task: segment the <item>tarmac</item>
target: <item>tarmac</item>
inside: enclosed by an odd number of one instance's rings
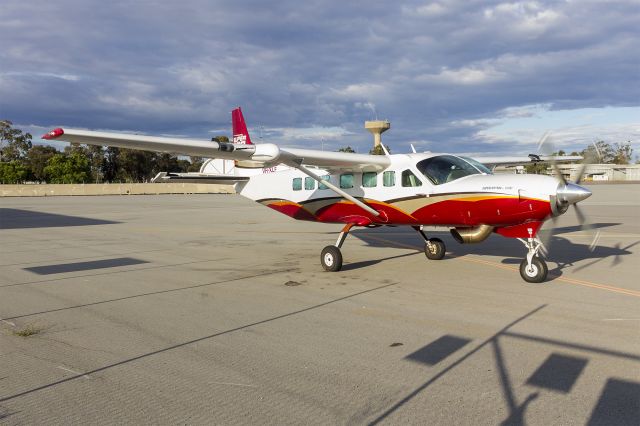
[[[346,266],[338,273],[323,272],[318,257],[323,246],[334,243],[341,226],[296,221],[239,196],[211,194],[79,197],[7,198],[0,200],[0,424],[455,424],[460,425],[639,424],[640,416],[640,185],[593,185],[594,196],[579,204],[601,235],[597,249],[589,251],[590,233],[580,228],[573,210],[560,217],[549,250],[549,281],[532,285],[521,280],[517,268],[526,251],[519,241],[494,235],[480,245],[458,245],[444,229],[426,230],[447,243],[446,259],[431,262],[424,256],[420,237],[411,228],[356,229],[342,247]]]

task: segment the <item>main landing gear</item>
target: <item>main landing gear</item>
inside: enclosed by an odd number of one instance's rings
[[[346,224],[343,228],[337,240],[335,245],[326,246],[321,253],[321,264],[326,271],[333,272],[341,271],[343,259],[340,248],[341,248],[350,230],[355,224]],[[443,258],[446,250],[444,242],[438,238],[428,238],[424,232],[422,226],[414,226],[413,228],[421,235],[425,242],[424,252],[427,258],[433,260],[439,260]]]
[[[346,238],[350,230],[355,224],[346,224],[343,228],[337,240],[335,245],[326,246],[321,253],[321,264],[326,271],[333,272],[341,271],[343,261],[340,249]]]
[[[548,268],[545,261],[539,256],[539,253],[544,246],[538,237],[534,238],[529,238],[526,240],[519,238],[517,239],[522,242],[528,250],[526,257],[521,263],[519,268],[521,277],[526,281],[532,283],[539,283],[546,280],[548,272]]]
[[[413,226],[413,229],[417,231],[421,235],[425,242],[424,251],[427,258],[431,260],[440,260],[444,257],[446,250],[445,244],[441,239],[437,238],[433,238],[429,239],[423,230],[423,225],[419,226]]]

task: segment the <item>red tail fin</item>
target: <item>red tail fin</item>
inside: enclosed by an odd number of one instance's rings
[[[233,143],[242,144],[252,144],[247,128],[240,106],[232,111],[232,121],[233,139]]]

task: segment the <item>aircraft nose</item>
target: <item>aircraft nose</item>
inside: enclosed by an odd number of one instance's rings
[[[566,204],[574,204],[579,202],[591,196],[592,192],[586,188],[576,184],[570,183],[566,183],[566,184],[559,186],[557,190],[557,198],[561,203]]]

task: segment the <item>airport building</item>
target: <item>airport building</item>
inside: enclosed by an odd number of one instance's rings
[[[588,164],[584,172],[583,181],[603,182],[604,181],[640,181],[640,164],[631,164],[627,165],[613,164]],[[575,181],[578,173],[580,173],[582,165],[578,163],[574,164],[558,164],[559,169],[565,179]],[[515,167],[496,167],[495,173],[506,173],[521,174],[526,173],[525,166],[519,166]],[[547,167],[547,174],[552,175],[553,171],[552,167]]]

